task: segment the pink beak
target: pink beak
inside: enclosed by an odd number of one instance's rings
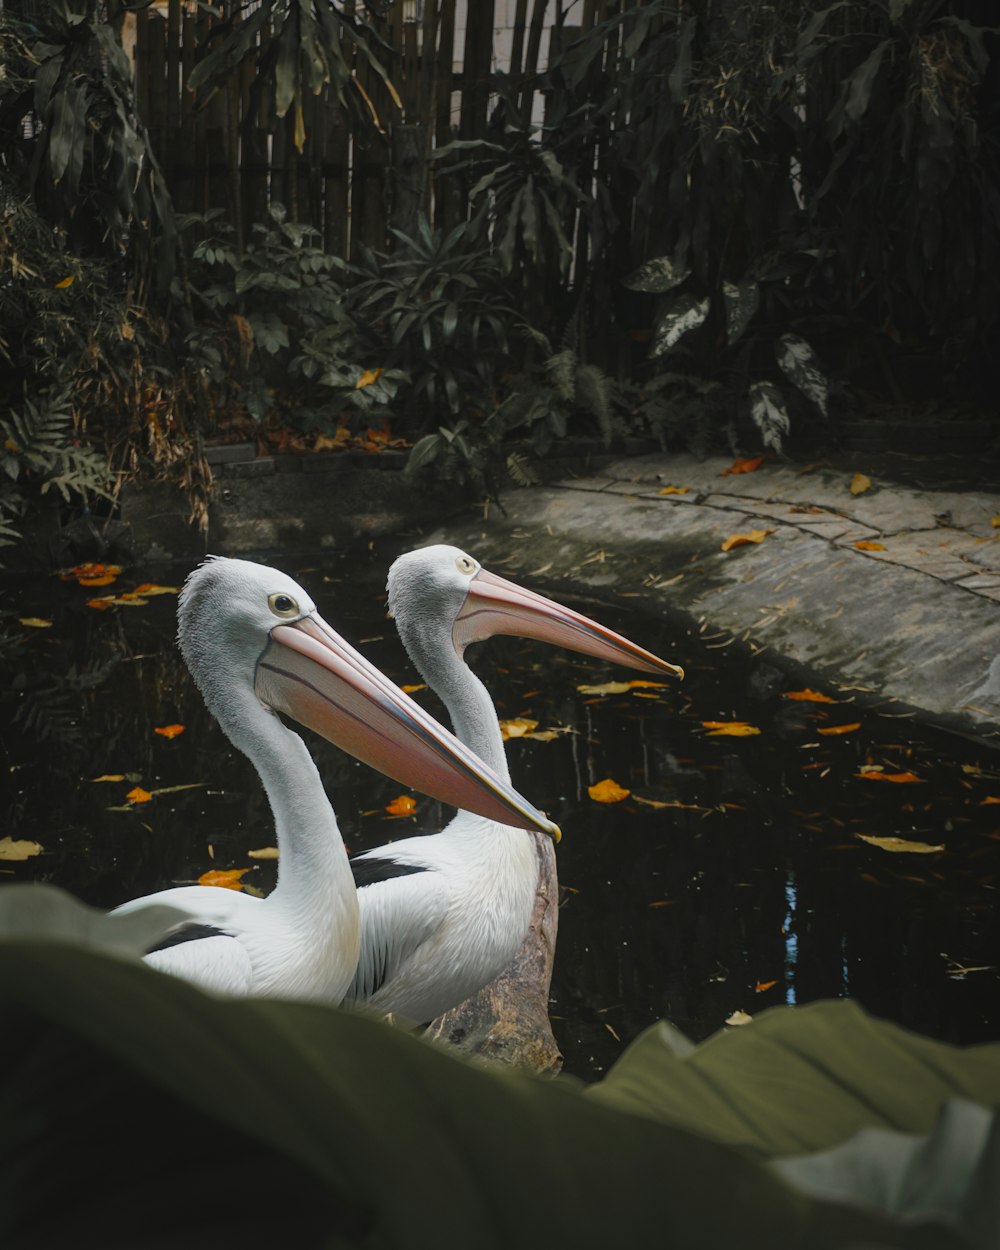
[[[603,660],[648,672],[683,678],[683,668],[662,659],[611,630],[572,610],[481,568],[471,580],[466,600],[453,626],[453,642],[460,655],[469,644],[500,633],[534,639],[560,646]]]
[[[559,840],[561,831],[556,826],[368,661],[316,614],[272,627],[268,644],[257,663],[255,690],[261,701],[273,710],[285,714],[391,778],[460,809],[471,811],[500,823],[539,831]]]

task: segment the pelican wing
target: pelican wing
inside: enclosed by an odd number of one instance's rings
[[[155,951],[145,956],[145,962],[157,970],[182,977],[202,989],[223,994],[246,995],[251,991],[253,980],[253,969],[249,953],[237,939],[229,936],[213,935],[180,942],[165,949]]]
[[[441,874],[420,864],[401,862],[389,854],[369,855],[352,858],[351,865],[357,882],[361,919],[361,949],[355,978],[344,1000],[346,1004],[369,1001],[387,982],[392,980],[407,961],[440,927],[446,917],[450,902],[449,890]]]

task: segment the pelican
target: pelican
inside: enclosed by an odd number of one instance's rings
[[[178,603],[178,640],[184,659],[208,707],[231,742],[251,760],[267,793],[276,826],[280,870],[275,890],[263,899],[220,887],[189,886],[160,891],[117,907],[119,915],[157,902],[175,905],[190,917],[145,957],[150,965],[222,994],[340,999],[352,981],[359,954],[359,909],[355,884],[337,822],[311,755],[300,737],[284,725],[277,712],[288,715],[364,761],[425,792],[530,827],[553,831],[555,827],[342,639],[318,614],[308,592],[279,570],[241,560],[211,557],[188,577]]]
[[[465,1000],[507,967],[528,932],[539,871],[533,839],[510,822],[461,811],[442,832],[398,841],[351,857],[361,910],[361,949],[357,973],[344,1000],[424,1024]],[[541,640],[645,671],[681,677],[684,671],[574,611],[488,572],[470,555],[453,546],[437,545],[406,553],[393,563],[388,579],[389,608],[406,651],[426,681],[447,706],[457,737],[509,782],[509,771],[495,708],[486,688],[463,660],[467,645],[503,633]]]

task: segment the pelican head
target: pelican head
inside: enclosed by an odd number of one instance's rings
[[[612,663],[683,679],[683,668],[659,657],[585,616],[487,571],[471,555],[451,545],[434,545],[404,554],[391,565],[387,586],[389,607],[401,633],[431,629],[435,620],[449,621],[454,648],[460,656],[469,644],[502,633],[551,643]]]

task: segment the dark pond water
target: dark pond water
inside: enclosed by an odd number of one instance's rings
[[[620,606],[562,597],[688,670],[684,685],[604,696],[580,693],[577,686],[639,676],[538,644],[497,638],[471,653],[504,718],[523,717],[570,730],[551,741],[513,740],[507,744],[515,784],[563,826],[559,857],[562,904],[551,1013],[568,1070],[589,1079],[600,1074],[643,1027],[665,1016],[696,1040],[715,1032],[732,1013],[849,994],[875,1013],[942,1039],[965,1042],[998,1038],[1000,800],[1000,758],[984,747],[921,729],[908,719],[861,712],[847,690],[830,705],[787,699],[795,685],[767,662]],[[229,745],[204,709],[174,646],[175,596],[152,597],[142,606],[94,610],[86,600],[153,580],[178,585],[188,570],[126,571],[110,589],[87,589],[52,578],[7,587],[5,615],[16,641],[5,656],[2,765],[7,784],[0,835],[40,842],[45,853],[21,864],[0,863],[0,881],[46,879],[101,907],[199,876],[210,868],[251,868],[243,880],[266,893],[273,885],[274,865],[246,853],[273,843],[269,811],[253,770]],[[284,567],[311,589],[324,615],[396,681],[418,681],[383,613],[387,564],[407,544],[384,542],[371,552]],[[393,821],[383,810],[401,787],[311,738],[349,848],[360,849],[441,824],[447,812],[421,797],[416,821]],[[946,848],[935,854],[890,853],[856,836],[897,836]],[[633,793],[622,802],[602,806],[588,796],[588,787],[608,776]],[[703,721],[745,720],[761,732],[747,737],[712,736]],[[136,784],[152,792],[192,784],[130,807],[124,796]],[[868,765],[921,780],[892,783],[858,775]],[[175,722],[186,730],[171,740],[153,730]],[[52,621],[50,629],[19,625],[30,616]],[[857,730],[825,735],[822,730],[861,722]]]

